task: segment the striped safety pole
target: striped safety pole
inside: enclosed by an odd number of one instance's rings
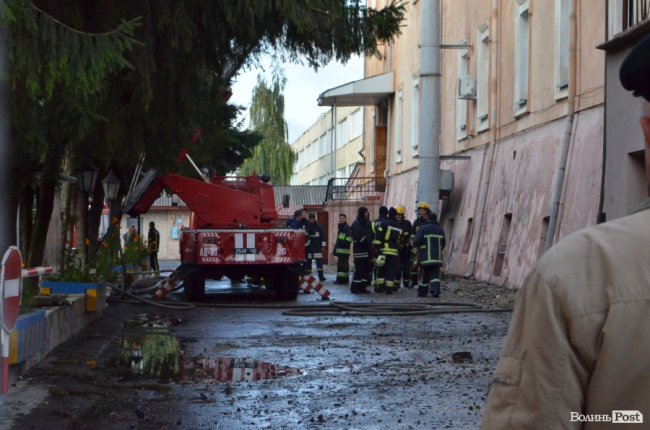
[[[28,268],[22,269],[22,277],[25,278],[45,275],[48,274],[54,273],[54,268],[51,266],[39,266],[41,267]]]

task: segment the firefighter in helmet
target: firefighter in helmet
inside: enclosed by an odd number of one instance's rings
[[[379,291],[383,290],[386,294],[391,294],[396,291],[395,280],[399,266],[399,256],[398,251],[399,245],[399,241],[402,231],[399,227],[396,218],[397,212],[395,208],[390,208],[388,212],[388,219],[382,219],[377,226],[375,239],[379,241],[377,262],[381,262],[377,270],[377,278],[376,280]]]
[[[418,288],[418,297],[426,297],[429,292],[433,297],[438,298],[440,294],[441,281],[440,276],[440,268],[443,262],[442,253],[446,243],[444,231],[437,221],[437,215],[433,212],[428,215],[428,219],[424,223],[419,229],[414,240],[414,246],[418,249],[420,272],[421,276]]]
[[[381,206],[379,209],[379,215],[377,219],[371,223],[372,244],[371,253],[371,264],[373,267],[373,278],[372,282],[374,286],[374,291],[380,293],[384,293],[385,280],[383,277],[381,283],[378,282],[378,274],[379,268],[383,263],[384,259],[383,258],[378,261],[377,258],[380,255],[379,250],[381,242],[378,231],[380,225],[384,222],[388,220],[388,215],[389,209],[385,206]]]
[[[335,283],[347,285],[349,284],[349,273],[350,269],[349,264],[350,250],[350,246],[352,242],[352,232],[350,227],[347,222],[347,217],[345,213],[339,214],[338,232],[333,253],[337,258],[337,273]]]
[[[315,213],[310,213],[308,217],[308,223],[306,228],[306,232],[309,241],[308,243],[306,260],[307,266],[307,274],[311,274],[312,270],[312,260],[316,260],[317,271],[320,282],[326,280],[323,269],[323,256],[322,251],[326,246],[323,227],[317,222]]]
[[[411,222],[405,218],[406,209],[403,205],[399,205],[395,208],[397,213],[396,220],[399,228],[402,229],[402,233],[399,238],[398,257],[399,255],[398,262],[399,266],[395,281],[396,288],[400,288],[400,284],[402,281],[404,287],[410,287],[410,273],[411,247],[410,239],[412,227]]]
[[[421,226],[428,222],[428,217],[431,212],[429,203],[424,202],[419,202],[417,205],[418,218],[412,223],[411,238],[411,242],[413,241]],[[414,245],[411,250],[410,273],[410,288],[417,286],[419,277],[418,250]]]
[[[357,217],[351,226],[353,242],[353,254],[355,270],[351,286],[351,292],[357,294],[370,293],[366,288],[370,285],[371,276],[370,271],[370,264],[372,235],[371,222],[369,219],[369,210],[365,207],[359,207]]]

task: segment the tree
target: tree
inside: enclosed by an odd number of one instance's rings
[[[286,78],[281,69],[275,68],[272,81],[269,87],[261,75],[258,75],[257,83],[253,91],[250,113],[250,125],[253,131],[261,135],[263,140],[254,148],[252,156],[244,161],[240,170],[241,175],[250,175],[254,173],[270,175],[271,181],[278,185],[287,185],[290,181],[296,157],[288,142],[287,124],[284,118],[284,97],[283,92],[286,82]]]
[[[249,155],[260,137],[252,133],[238,131],[235,123],[237,108],[226,104],[229,83],[242,67],[254,67],[260,54],[273,51],[283,60],[304,61],[316,68],[334,58],[345,62],[353,54],[375,54],[378,43],[389,43],[397,33],[404,13],[404,5],[393,4],[379,11],[365,8],[360,0],[312,0],[296,1],[220,0],[199,2],[190,0],[167,2],[120,0],[5,0],[2,19],[10,43],[8,84],[11,118],[12,153],[27,161],[14,166],[10,188],[13,214],[21,195],[24,206],[28,206],[33,195],[37,195],[35,224],[32,230],[29,264],[40,265],[58,174],[65,168],[68,175],[90,160],[100,168],[100,180],[111,168],[126,185],[141,153],[146,153],[146,165],[167,172],[177,168],[174,163],[179,149],[187,143],[196,128],[203,128],[203,141],[191,150],[197,161],[210,164],[222,173],[235,170]],[[102,190],[98,183],[91,213],[92,231],[96,231],[103,200]]]

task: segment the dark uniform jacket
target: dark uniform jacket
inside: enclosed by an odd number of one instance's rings
[[[356,258],[364,258],[369,257],[372,241],[372,234],[371,221],[364,219],[363,221],[358,218],[352,223],[351,230],[353,241],[353,256]]]
[[[286,221],[287,228],[298,230],[303,229],[303,223],[299,220],[295,218],[292,218]]]
[[[382,219],[376,227],[375,234],[375,239],[373,243],[379,241],[378,248],[378,253],[385,255],[392,255],[397,256],[399,248],[399,241],[402,234],[402,231],[397,221],[389,218]]]
[[[413,228],[411,222],[405,219],[398,223],[398,227],[402,229],[402,234],[400,235],[399,244],[400,250],[404,250],[410,248],[410,240],[412,229]]]
[[[352,231],[350,227],[347,223],[338,223],[338,232],[337,239],[335,245],[334,251],[334,255],[339,256],[350,256],[350,245],[352,242]]]
[[[324,231],[321,225],[317,223],[308,223],[306,227],[307,238],[308,242],[307,249],[309,253],[316,254],[321,254],[322,250],[325,245]]]
[[[442,266],[442,251],[446,244],[444,231],[438,223],[433,221],[428,221],[421,225],[415,237],[414,243],[418,250],[418,258],[420,266],[435,265]]]

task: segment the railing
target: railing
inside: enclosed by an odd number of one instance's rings
[[[623,30],[625,30],[649,19],[650,17],[650,0],[623,0]]]
[[[355,178],[332,178],[328,181],[326,195],[326,199],[324,203],[335,200],[343,200],[347,201],[352,200],[357,201],[372,200],[372,198],[382,196],[386,188],[386,182],[384,177],[357,177]]]

